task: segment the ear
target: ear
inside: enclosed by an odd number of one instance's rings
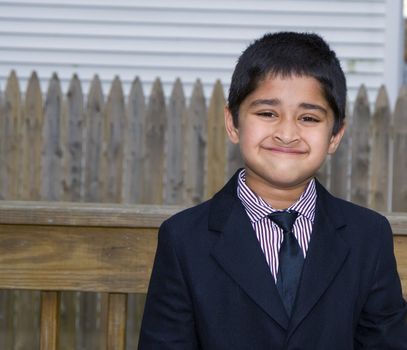
[[[238,128],[234,126],[232,115],[228,106],[224,106],[224,113],[225,125],[226,131],[231,142],[235,144],[239,143],[239,132]]]
[[[328,149],[328,154],[334,154],[338,147],[340,143],[346,129],[346,123],[344,122],[342,126],[338,132],[336,134],[331,136],[330,143]]]

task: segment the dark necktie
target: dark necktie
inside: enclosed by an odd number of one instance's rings
[[[279,252],[279,268],[277,276],[277,288],[283,301],[284,305],[289,316],[291,316],[291,314],[302,270],[304,259],[303,253],[293,232],[293,225],[298,215],[298,213],[294,211],[280,211],[269,214],[268,217],[282,229],[284,237]]]

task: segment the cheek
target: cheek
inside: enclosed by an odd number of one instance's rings
[[[249,144],[257,144],[261,142],[266,136],[267,138],[267,131],[265,128],[253,123],[253,124],[246,125],[242,126],[239,131],[240,135],[240,142],[243,142]]]
[[[326,127],[323,128],[314,130],[314,132],[308,134],[308,139],[311,143],[320,147],[324,149],[328,148],[331,143],[332,137],[332,135],[330,129]]]

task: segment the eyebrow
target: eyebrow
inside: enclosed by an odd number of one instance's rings
[[[276,98],[277,99],[258,99],[253,101],[250,105],[250,107],[253,107],[261,105],[276,106],[281,104],[280,100]],[[317,104],[303,102],[299,104],[299,107],[303,109],[310,110],[318,110],[326,114],[328,113],[327,109]]]
[[[259,105],[263,105],[276,106],[282,103],[281,102],[279,99],[258,99],[256,100],[255,100],[250,103],[250,107],[258,106]]]
[[[302,103],[298,106],[304,109],[313,110],[318,110],[326,114],[328,113],[327,109],[321,106],[316,104],[306,103]]]

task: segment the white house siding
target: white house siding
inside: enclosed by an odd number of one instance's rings
[[[0,0],[0,85],[3,90],[7,77],[12,69],[16,70],[23,89],[33,69],[38,72],[44,91],[53,72],[57,72],[65,90],[73,73],[77,73],[83,83],[84,92],[88,90],[91,79],[97,73],[102,80],[106,94],[114,75],[120,76],[126,93],[136,75],[141,78],[148,96],[154,78],[161,77],[167,97],[175,79],[180,76],[188,97],[196,79],[200,78],[205,88],[205,93],[208,97],[216,79],[220,79],[227,90],[232,70],[238,56],[250,41],[269,31],[289,30],[318,32],[329,41],[338,54],[348,78],[349,96],[352,101],[360,84],[366,84],[372,101],[375,97],[380,84],[386,84],[394,101],[401,81],[402,73],[402,9],[401,0],[328,1],[218,0],[151,0],[147,1],[127,0]]]

